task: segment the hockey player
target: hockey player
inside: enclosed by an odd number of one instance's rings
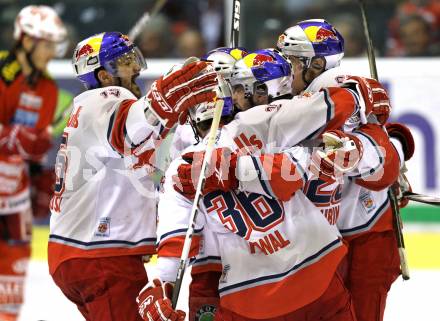
[[[226,81],[230,81],[232,70],[236,61],[247,55],[247,51],[243,48],[239,47],[237,48],[221,47],[212,50],[200,59],[204,61],[210,62],[215,71],[223,76]],[[188,123],[183,125],[177,126],[173,139],[171,148],[169,153],[170,161],[178,157],[184,149],[193,144],[197,143],[198,138],[193,129],[194,127]],[[166,165],[162,168],[164,172],[167,166]],[[234,92],[233,97],[234,99]]]
[[[213,259],[209,252],[205,251],[196,257],[193,263],[191,271],[191,281],[189,289],[189,320],[194,321],[201,320],[208,316],[213,316],[218,305],[218,286],[214,285],[218,282],[221,272],[217,265],[212,263]],[[196,144],[200,138],[206,136],[196,132],[199,130],[206,132],[209,128],[212,117],[212,109],[208,110],[202,107],[198,108],[196,113],[190,113],[190,123],[177,127],[173,148],[175,159],[185,149],[191,145]],[[248,55],[244,48],[227,48],[223,47],[212,50],[200,59],[211,63],[215,71],[221,74],[226,81],[230,81],[232,72],[236,61]],[[237,106],[228,105],[223,111],[223,121],[228,122],[233,118],[237,111]],[[203,232],[203,244],[209,244],[214,238],[213,233],[206,228]],[[192,137],[191,141],[188,141],[188,137]],[[214,272],[210,269],[214,266]],[[186,131],[187,137],[183,135]],[[232,96],[234,100],[234,92]]]
[[[394,126],[392,144],[381,125],[386,123],[390,110],[389,106],[383,104],[378,106],[375,118],[360,120],[363,125],[355,122],[347,122],[344,127],[345,131],[350,132],[366,143],[373,145],[363,150],[367,158],[377,159],[366,166],[344,184],[340,215],[337,224],[342,234],[349,242],[347,285],[351,291],[358,320],[383,320],[387,292],[399,273],[399,261],[393,227],[392,213],[387,194],[387,189],[397,178],[400,160],[409,159],[413,152],[413,141],[409,130],[399,123]],[[295,89],[297,93],[304,91],[310,94],[328,86],[335,86],[342,83],[346,77],[338,67],[343,56],[344,42],[342,36],[327,22],[318,18],[301,22],[285,31],[278,39],[278,46],[286,55],[290,56],[295,68],[299,68],[302,76],[295,80]]]
[[[338,320],[353,320],[349,302],[349,296],[340,278],[334,274],[337,266],[346,251],[338,238],[338,234],[300,191],[287,203],[252,193],[228,192],[216,191],[205,195],[202,202],[200,215],[203,222],[197,229],[207,228],[215,233],[215,238],[210,245],[217,248],[223,268],[219,289],[220,295],[220,310],[215,317],[221,320],[230,320],[269,319],[281,316],[298,318],[309,312],[311,320],[321,318],[326,321],[338,313]],[[159,204],[159,231],[160,238],[158,267],[163,280],[169,281],[175,278],[178,260],[171,257],[176,256],[181,240],[179,236],[186,228],[192,202],[184,198],[173,189],[172,176],[177,174],[185,163],[181,158],[172,163],[166,175],[163,199]],[[169,284],[155,280],[141,292],[139,299],[140,311],[145,320],[183,320],[183,312],[171,310],[166,293],[171,288]],[[307,166],[303,149],[293,149],[290,155],[300,160],[291,165],[288,172],[296,176],[295,184],[297,191],[305,183],[302,168]],[[229,132],[221,130],[217,146],[227,146],[239,150]],[[197,250],[199,237],[196,235],[193,239],[192,250]],[[192,154],[203,146],[199,145],[186,151]],[[314,263],[308,264],[310,254],[314,259]],[[222,153],[226,149],[217,149],[217,153]]]
[[[277,137],[280,142],[285,142],[285,135],[289,136],[291,142],[298,142],[317,131],[316,129],[304,128],[300,131],[296,131],[296,125],[301,126],[295,111],[304,116],[308,113],[315,113],[315,121],[322,121],[324,124],[314,124],[318,129],[325,128],[325,118],[320,118],[319,113],[325,111],[322,107],[320,100],[317,96],[305,99],[289,101],[284,100],[276,101],[270,105],[257,107],[237,115],[235,120],[222,128],[222,133],[227,132],[234,142],[235,148],[249,150],[271,148],[264,144],[268,137]],[[275,73],[282,79],[283,71],[288,73],[283,76],[290,75],[290,67],[287,61],[282,62],[284,58],[273,52],[258,53],[249,62],[249,67],[252,71],[256,70],[255,75],[261,75],[267,78],[272,71],[272,78]],[[159,256],[179,256],[177,247],[181,241],[181,236],[184,231],[180,230],[176,235],[159,233],[164,235],[163,239],[160,239]],[[328,126],[334,125],[341,121],[340,117],[344,114],[344,107],[351,111],[348,115],[355,112],[357,104],[354,100],[343,100],[341,95],[334,106],[338,110],[333,114],[338,116],[331,117],[332,111],[329,115],[331,120]],[[140,304],[141,312],[157,314],[153,306],[146,306],[143,301],[153,289],[148,287],[140,296]],[[169,307],[163,299],[160,304],[161,309],[169,311]],[[339,94],[351,92],[349,98],[354,99],[351,91],[343,89]],[[279,123],[291,126],[279,128]],[[337,98],[336,91],[332,93],[334,98]],[[172,273],[167,275],[170,281],[172,277]],[[372,106],[368,106],[367,110],[372,110]],[[378,85],[372,80],[371,85]],[[277,136],[281,131],[284,135]],[[252,113],[260,108],[258,113]],[[366,94],[365,88],[361,93]],[[326,95],[325,91],[319,95]],[[191,195],[183,190],[184,194]],[[252,55],[251,52],[246,58]],[[274,126],[270,130],[272,123]]]
[[[15,21],[13,38],[15,42],[10,52],[0,52],[0,254],[0,320],[7,321],[16,320],[23,302],[25,273],[27,269],[27,262],[30,256],[30,243],[32,219],[30,189],[32,180],[39,174],[44,156],[51,146],[50,126],[56,105],[57,86],[47,73],[47,66],[50,60],[61,54],[66,44],[66,29],[54,10],[46,6],[27,6],[20,11]]]
[[[140,320],[134,299],[147,280],[142,257],[155,253],[156,229],[156,204],[154,184],[149,175],[151,167],[146,162],[167,132],[179,122],[185,121],[188,108],[205,101],[212,101],[216,73],[208,68],[207,62],[192,62],[176,68],[153,83],[147,95],[138,99],[139,89],[135,81],[140,72],[147,66],[138,48],[123,34],[116,32],[106,32],[89,37],[78,44],[73,55],[73,67],[78,78],[88,90],[76,97],[71,115],[63,134],[63,140],[57,156],[56,170],[57,178],[54,195],[51,201],[51,218],[48,251],[49,271],[55,282],[69,299],[76,304],[83,316],[88,320]]]

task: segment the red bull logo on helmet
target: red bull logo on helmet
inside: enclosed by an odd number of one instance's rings
[[[319,26],[309,26],[303,29],[308,39],[312,42],[321,42],[325,41],[329,39],[338,40],[336,33],[334,30],[330,30]]]
[[[244,57],[243,60],[247,67],[255,67],[263,65],[266,62],[272,62],[276,61],[271,57],[267,55],[258,54],[254,53],[251,53]]]
[[[78,61],[79,58],[98,54],[101,47],[103,36],[105,34],[99,34],[101,35],[94,36],[83,41],[83,45],[77,50],[75,57]]]
[[[86,56],[92,53],[93,53],[93,49],[91,45],[87,44],[86,44],[80,48],[77,52],[76,55],[76,59],[79,59],[81,57]]]

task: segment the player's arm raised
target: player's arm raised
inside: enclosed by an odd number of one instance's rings
[[[135,151],[150,138],[159,139],[164,138],[169,130],[175,126],[178,122],[182,123],[186,121],[187,109],[199,103],[212,100],[215,95],[213,91],[216,85],[216,73],[208,68],[209,64],[201,61],[195,61],[169,73],[155,81],[147,95],[138,100],[123,100],[114,116],[109,142],[116,151],[123,155],[130,154]],[[155,149],[154,144],[149,143],[148,149]]]
[[[269,125],[268,142],[276,142],[280,148],[287,148],[295,145],[306,139],[311,139],[320,138],[323,132],[336,129],[341,129],[348,119],[357,117],[360,122],[367,123],[367,118],[371,115],[383,115],[387,110],[389,114],[389,100],[387,95],[381,84],[372,79],[360,77],[349,77],[341,87],[333,87],[325,88],[316,93],[297,96],[290,100],[282,100],[273,104],[280,104],[281,108],[272,118]]]

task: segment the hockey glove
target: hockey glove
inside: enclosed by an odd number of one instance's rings
[[[343,82],[342,87],[352,88],[359,94],[361,101],[365,106],[365,113],[367,117],[371,114],[374,114],[380,124],[384,125],[389,117],[391,110],[391,106],[389,97],[385,89],[378,81],[374,79],[356,76],[350,76]]]
[[[237,155],[227,148],[218,148],[213,151],[209,164],[205,178],[205,182],[202,191],[202,195],[218,190],[227,191],[238,187],[238,180],[236,176]],[[173,176],[174,184],[174,189],[189,199],[194,199],[197,185],[200,175],[204,156],[204,152],[191,152],[183,155],[182,158],[189,164],[182,164],[178,167],[177,176]]]
[[[32,211],[34,218],[41,219],[48,217],[50,212],[49,207],[50,200],[54,192],[53,188],[55,183],[55,172],[53,168],[48,169],[44,169],[40,172],[31,176],[31,197]]]
[[[173,310],[170,299],[172,295],[173,288],[174,286],[168,282],[163,282],[159,279],[156,278],[148,283],[140,292],[136,300],[139,313],[143,320],[150,321],[184,321],[185,319],[186,313],[180,310]]]
[[[153,83],[150,90],[147,95],[150,105],[150,109],[165,128],[171,129],[178,121],[181,125],[186,121],[188,109],[203,102],[213,101],[215,94],[214,90],[217,84],[217,75],[212,69],[208,63],[200,61],[191,63],[160,78]]]
[[[341,181],[343,174],[352,170],[355,169],[363,154],[363,149],[362,142],[355,136],[343,132],[339,130],[333,130],[323,133],[322,137],[324,145],[324,150],[316,150],[312,155],[312,160],[310,168],[313,174],[325,181]]]
[[[400,123],[387,123],[385,126],[389,136],[398,139],[402,145],[404,156],[404,160],[407,161],[412,158],[414,153],[415,145],[413,137],[409,128],[404,125]]]
[[[34,128],[27,127],[20,125],[16,125],[9,127],[5,126],[0,129],[0,150],[3,150],[11,154],[19,154],[24,160],[41,161],[51,146],[52,137],[50,133],[50,129],[47,129],[40,131]]]

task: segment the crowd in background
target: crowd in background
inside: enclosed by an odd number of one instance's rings
[[[240,44],[249,49],[273,47],[276,40],[283,30],[301,20],[312,18],[324,18],[334,25],[345,38],[345,57],[365,56],[366,45],[358,1],[350,0],[242,0],[242,12]],[[170,58],[194,56],[200,56],[209,50],[225,44],[225,6],[231,3],[227,0],[168,0],[162,10],[147,23],[135,41],[147,58]],[[373,41],[378,55],[388,57],[411,57],[436,56],[440,55],[440,0],[365,0]],[[113,30],[127,33],[144,12],[151,10],[157,0],[127,0],[122,3],[118,0],[63,0],[30,1],[26,0],[0,0],[0,50],[9,49],[12,42],[13,20],[22,7],[29,4],[46,4],[54,7],[68,27],[72,50],[67,51],[66,58],[69,58],[77,41],[95,33]]]

